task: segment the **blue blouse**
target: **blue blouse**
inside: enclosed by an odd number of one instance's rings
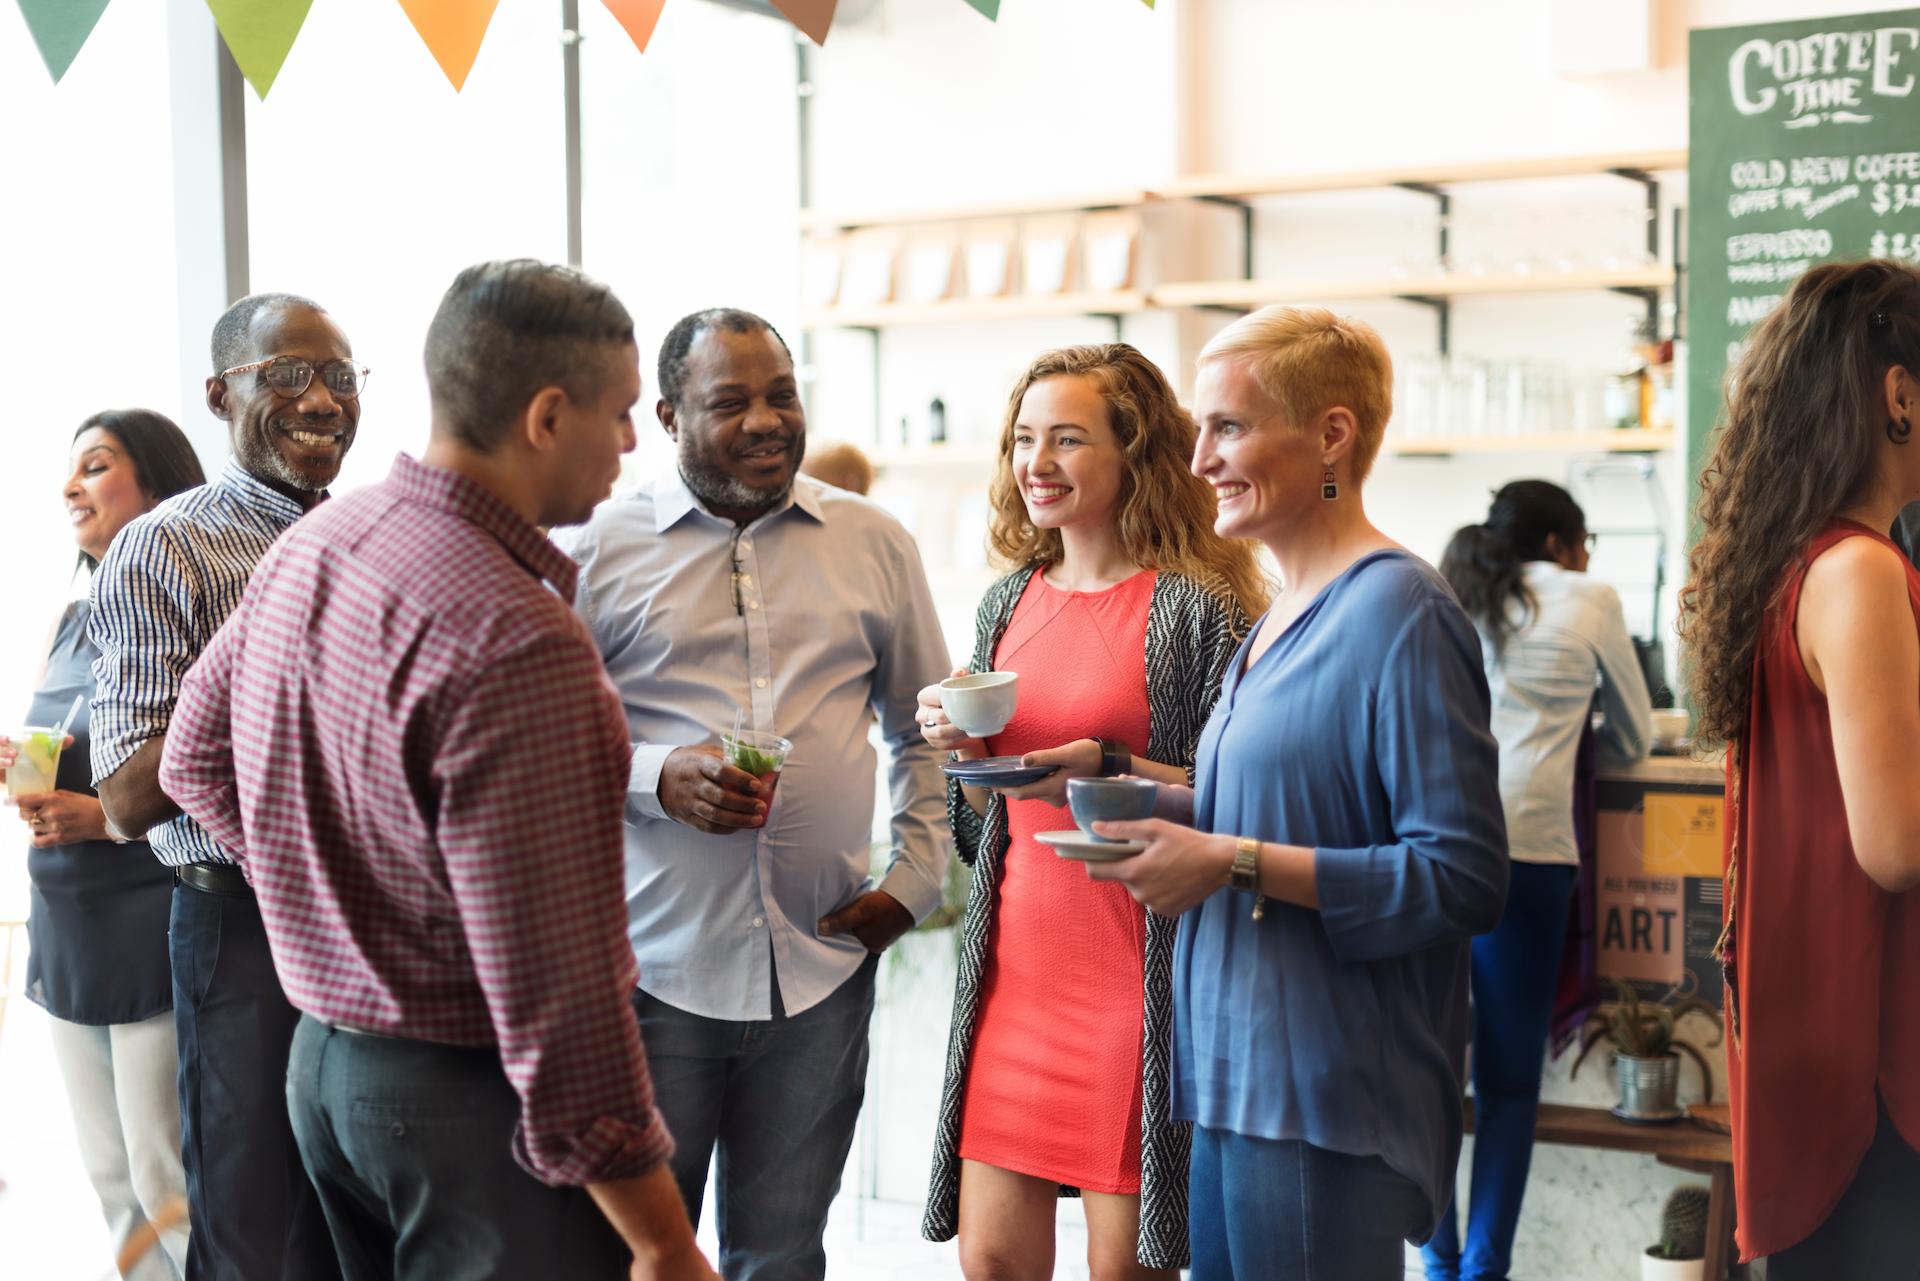
[[[1392,549],[1364,556],[1327,587],[1248,670],[1251,635],[1232,664],[1198,749],[1194,822],[1198,829],[1314,848],[1320,910],[1270,902],[1261,921],[1252,920],[1249,892],[1222,889],[1182,918],[1175,957],[1174,1116],[1216,1129],[1382,1159],[1428,1194],[1434,1221],[1449,1200],[1461,1142],[1470,937],[1494,927],[1504,906],[1509,868],[1488,693],[1477,634],[1440,575],[1410,554]]]

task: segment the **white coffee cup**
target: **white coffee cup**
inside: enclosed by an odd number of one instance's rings
[[[942,706],[955,726],[971,737],[980,738],[1001,732],[1013,716],[1017,702],[1017,672],[994,671],[947,679],[940,684]]]

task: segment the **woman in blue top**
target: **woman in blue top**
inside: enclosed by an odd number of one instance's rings
[[[1472,942],[1473,1057],[1476,1133],[1465,1251],[1451,1206],[1424,1251],[1428,1281],[1505,1281],[1530,1165],[1544,1053],[1555,997],[1566,924],[1579,866],[1573,819],[1576,761],[1597,695],[1606,714],[1599,745],[1612,758],[1635,761],[1647,754],[1651,702],[1617,593],[1589,577],[1585,514],[1567,491],[1547,481],[1522,479],[1499,489],[1484,522],[1457,531],[1440,566],[1480,633],[1492,697],[1492,728],[1500,748],[1500,786],[1512,863],[1508,905],[1497,928]]]
[[[1391,410],[1391,362],[1376,332],[1322,310],[1269,307],[1227,327],[1200,354],[1194,470],[1217,487],[1219,534],[1259,539],[1274,556],[1283,583],[1273,605],[1231,663],[1198,750],[1194,788],[1164,787],[1155,819],[1100,825],[1101,834],[1150,842],[1136,858],[1088,867],[1089,874],[1121,880],[1149,909],[1183,918],[1175,953],[1174,1116],[1196,1123],[1189,1178],[1193,1281],[1331,1278],[1354,1281],[1403,1277],[1403,1240],[1425,1240],[1449,1200],[1462,1134],[1469,938],[1499,921],[1509,874],[1487,688],[1476,631],[1441,577],[1370,524],[1359,495]]]
[[[124,1275],[137,1281],[170,1281],[184,1272],[187,1237],[177,1082],[177,1057],[167,943],[173,877],[142,841],[124,841],[110,834],[90,781],[85,703],[71,725],[72,742],[60,753],[53,790],[24,793],[15,802],[30,842],[27,996],[47,1010],[55,1055],[73,1114],[82,1162],[100,1200],[117,1252],[145,1251]],[[73,438],[71,471],[61,490],[82,564],[95,567],[120,529],[163,499],[204,482],[201,469],[185,433],[164,416],[142,409],[95,414],[81,425]],[[66,604],[55,625],[26,724],[57,726],[79,695],[93,694],[92,663],[98,654],[87,638],[88,604],[85,600]],[[20,745],[0,736],[0,780],[13,765]]]

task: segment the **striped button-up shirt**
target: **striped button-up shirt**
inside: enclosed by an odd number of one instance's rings
[[[242,599],[249,578],[273,542],[304,515],[304,508],[230,460],[213,482],[175,496],[131,522],[116,536],[93,579],[89,638],[100,654],[93,667],[96,685],[92,706],[91,764],[94,784],[116,772],[148,740],[167,733],[183,678]],[[182,814],[146,833],[156,856],[167,865],[232,862],[231,856],[191,818]]]
[[[333,1025],[429,1042],[496,1049],[523,1106],[514,1155],[533,1176],[555,1186],[631,1176],[669,1155],[672,1144],[657,1113],[630,1001],[636,977],[622,910],[622,822],[631,753],[623,714],[586,629],[570,607],[575,566],[537,530],[472,481],[401,456],[384,482],[325,504],[281,540],[257,570],[244,602],[186,678],[166,742],[161,785],[218,840],[238,854],[257,893],[280,979],[293,1006]]]

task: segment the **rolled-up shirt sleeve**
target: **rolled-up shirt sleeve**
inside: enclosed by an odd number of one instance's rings
[[[1345,962],[1378,960],[1460,940],[1494,928],[1504,907],[1509,871],[1504,817],[1498,787],[1498,746],[1489,729],[1490,700],[1477,639],[1463,617],[1443,618],[1440,606],[1430,603],[1415,608],[1387,653],[1373,707],[1372,728],[1377,775],[1387,797],[1396,842],[1357,848],[1316,848],[1315,869],[1322,920],[1335,953]]]
[[[236,652],[244,643],[245,607],[225,624],[182,681],[165,741],[159,776],[160,787],[182,810],[236,857],[245,857],[244,829],[237,786],[231,683]]]
[[[89,638],[100,654],[93,664],[95,687],[91,706],[90,763],[94,783],[112,775],[147,741],[167,732],[183,679],[202,648],[194,624],[199,587],[191,558],[182,555],[159,525],[137,520],[117,535],[93,577]]]
[[[575,1185],[635,1175],[672,1154],[672,1141],[657,1110],[639,1034],[629,1002],[637,977],[624,914],[622,820],[631,750],[618,702],[584,633],[535,640],[487,669],[477,685],[457,691],[434,764],[438,843],[508,1079],[523,1103],[513,1151],[521,1165],[547,1185]]]

